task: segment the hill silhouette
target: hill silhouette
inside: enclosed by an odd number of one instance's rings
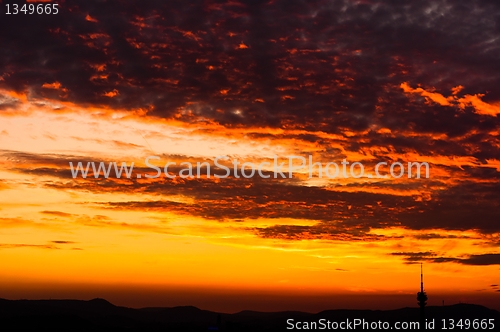
[[[219,313],[200,309],[192,306],[165,308],[153,307],[149,308],[135,309],[117,306],[103,299],[94,299],[89,301],[75,300],[12,300],[0,299],[0,331],[7,331],[172,331],[287,331],[287,319],[292,319],[296,322],[317,321],[321,319],[336,321],[352,320],[358,318],[367,321],[381,321],[394,322],[398,321],[417,322],[419,317],[419,308],[405,308],[394,310],[327,310],[315,314],[295,311],[271,312],[243,311],[232,314]],[[426,308],[426,316],[428,320],[455,319],[494,319],[496,325],[500,325],[500,313],[482,306],[467,304],[456,304],[456,305],[437,307],[430,306]],[[499,330],[499,326],[495,326],[495,330]],[[437,326],[436,331],[440,330]]]

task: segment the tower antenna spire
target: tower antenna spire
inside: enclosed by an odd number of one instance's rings
[[[420,292],[417,293],[417,297],[419,308],[420,306],[420,325],[421,329],[424,329],[425,321],[425,305],[426,307],[428,297],[424,290],[423,277],[423,263],[421,263],[421,283]]]
[[[424,292],[423,281],[423,263],[421,263],[421,290],[422,294]]]

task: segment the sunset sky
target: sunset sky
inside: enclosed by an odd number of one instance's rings
[[[115,304],[134,307],[192,305],[205,309],[235,312],[243,309],[316,311],[339,308],[383,309],[415,306],[422,261],[430,306],[466,302],[500,309],[500,2],[483,0],[305,1],[286,0],[208,1],[92,1],[59,1],[58,15],[5,15],[5,0],[0,2],[0,298],[105,298]],[[245,162],[273,162],[273,157],[312,156],[316,162],[361,162],[370,173],[377,162],[427,162],[430,166],[430,178],[309,178],[305,172],[295,172],[293,178],[193,178],[144,178],[156,172],[145,165],[147,155],[161,158],[150,162],[162,168],[167,162],[210,162],[223,155]],[[135,162],[132,178],[72,178],[69,162]]]

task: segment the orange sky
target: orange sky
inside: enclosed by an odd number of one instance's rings
[[[152,289],[200,289],[208,292],[218,289],[246,294],[251,290],[283,296],[332,295],[332,307],[341,306],[334,299],[341,293],[354,298],[379,294],[403,295],[414,306],[413,296],[419,285],[419,265],[405,264],[397,253],[416,252],[444,252],[452,258],[483,254],[490,247],[489,240],[498,239],[498,233],[485,235],[473,230],[465,231],[437,229],[414,230],[396,226],[372,228],[357,239],[351,234],[333,236],[302,233],[295,239],[260,236],[258,230],[269,227],[318,226],[322,221],[306,218],[281,216],[276,214],[241,219],[205,217],[196,213],[197,204],[218,204],[216,199],[198,199],[187,192],[162,192],[171,185],[168,179],[115,180],[68,179],[68,161],[109,160],[141,163],[141,158],[151,154],[164,156],[164,160],[213,160],[215,154],[235,156],[242,160],[258,161],[271,153],[286,156],[300,152],[317,153],[318,147],[295,139],[244,139],[250,130],[219,130],[209,123],[204,134],[201,125],[184,125],[176,122],[68,105],[63,112],[37,106],[28,97],[14,96],[23,102],[15,112],[3,114],[1,124],[3,151],[0,192],[2,217],[0,238],[3,269],[0,275],[0,281],[12,288],[9,297],[30,297],[28,290],[47,298],[49,291],[37,291],[43,286],[57,291],[56,285],[66,285],[62,294],[72,296],[72,284],[80,297],[88,287],[90,294],[98,295],[97,289],[110,288],[104,292],[121,303],[133,306],[163,303],[152,294],[138,297],[114,294],[114,289],[131,289],[131,293]],[[339,192],[375,192],[411,198],[415,202],[431,200],[444,184],[452,186],[458,181],[459,170],[447,166],[476,164],[475,158],[438,157],[409,153],[410,160],[426,160],[432,163],[432,175],[443,179],[441,185],[434,187],[429,179],[383,180],[390,184],[387,188],[370,188],[367,183],[376,186],[378,179],[317,179],[313,186]],[[490,285],[495,284],[499,266],[468,266],[451,262],[444,264],[426,264],[426,286],[432,304],[439,304],[444,297],[454,301],[477,298],[479,292],[491,297]],[[347,159],[369,163],[373,158],[404,159],[388,149],[374,147],[378,156],[346,153]],[[245,180],[230,179],[210,180],[191,180],[209,182],[211,186],[246,186]],[[274,305],[276,309],[306,309],[297,303]],[[299,176],[293,186],[310,187],[309,178]],[[342,136],[333,140],[341,150],[347,141]],[[236,208],[245,209],[245,202],[230,202]],[[441,236],[423,241],[418,237],[433,234]],[[404,185],[391,190],[391,182]],[[284,203],[283,208],[294,209],[292,203]],[[209,305],[192,295],[193,301]],[[155,184],[155,190],[148,192],[149,184]],[[363,137],[366,133],[354,133],[355,137]],[[431,296],[448,292],[454,295]],[[300,209],[315,208],[301,204]],[[250,301],[257,309],[259,301]],[[147,202],[161,202],[148,207]],[[170,205],[183,205],[182,210]],[[48,106],[58,101],[46,101]],[[176,305],[171,300],[164,305]],[[108,187],[106,181],[115,183]]]

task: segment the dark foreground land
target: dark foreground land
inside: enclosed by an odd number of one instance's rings
[[[419,308],[406,308],[385,311],[369,310],[330,310],[314,314],[299,312],[280,312],[268,313],[245,311],[233,314],[227,314],[201,310],[195,307],[153,308],[134,309],[116,306],[102,299],[96,299],[88,301],[72,300],[8,300],[0,299],[0,331],[158,331],[290,331],[287,320],[292,318],[296,322],[318,322],[321,318],[325,324],[328,321],[345,322],[363,318],[366,322],[389,322],[393,328],[395,322],[417,322],[419,318]],[[442,318],[463,326],[451,329],[449,324],[447,331],[455,331],[500,330],[500,312],[480,306],[465,304],[459,304],[450,306],[426,308],[426,320],[437,322],[433,331],[442,331]],[[309,323],[299,323],[303,330],[314,330]],[[495,326],[491,330],[491,324],[485,325],[487,320],[493,321]],[[473,322],[475,318],[478,329],[474,329]],[[467,328],[465,319],[469,319],[470,326]],[[481,328],[480,323],[482,319],[485,328]],[[321,330],[319,323],[316,330]],[[322,329],[331,331],[335,329]]]

